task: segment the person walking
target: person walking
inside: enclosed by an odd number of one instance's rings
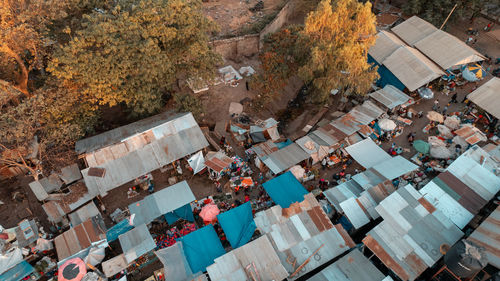
[[[450,104],[451,103],[457,103],[457,99],[458,95],[457,93],[454,93],[451,98]]]
[[[448,105],[444,106],[442,113],[444,115],[446,115],[448,108],[450,105],[451,104],[446,104]]]
[[[437,111],[439,108],[439,101],[437,98],[434,102],[432,109],[435,111]]]

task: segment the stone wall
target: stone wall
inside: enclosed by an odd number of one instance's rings
[[[290,19],[299,0],[290,0],[285,5],[271,22],[263,28],[263,30],[258,34],[246,35],[227,39],[215,40],[210,43],[214,50],[221,55],[224,59],[237,60],[242,57],[249,57],[257,54],[262,46],[262,41],[267,34],[273,33],[281,29]]]
[[[252,35],[248,35],[230,38],[228,39],[215,40],[210,43],[216,52],[220,54],[224,59],[236,60],[241,57],[248,57],[258,53],[259,51],[259,42],[260,38],[259,34],[254,34]]]

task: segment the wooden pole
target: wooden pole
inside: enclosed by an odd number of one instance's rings
[[[312,253],[312,255],[307,258],[290,276],[290,277],[294,277],[301,269],[307,265],[310,260],[324,245],[323,243],[316,251]]]
[[[440,30],[442,30],[444,26],[449,19],[451,15],[454,11],[456,8],[458,4],[457,2],[452,9],[443,23],[440,28]]]

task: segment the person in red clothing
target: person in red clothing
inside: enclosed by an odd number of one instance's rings
[[[244,202],[246,202],[250,201],[250,197],[248,194],[244,196]]]

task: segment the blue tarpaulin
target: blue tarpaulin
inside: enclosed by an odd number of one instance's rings
[[[304,195],[307,194],[307,191],[297,179],[293,175],[290,171],[283,174],[268,181],[263,184],[264,188],[274,202],[279,205],[283,208],[288,208],[292,203],[296,202],[300,202],[304,200]]]
[[[119,235],[123,234],[127,232],[133,228],[133,226],[129,224],[129,219],[124,219],[118,223],[107,230],[106,234],[106,238],[108,242],[108,243],[117,240]]]
[[[284,142],[281,142],[275,143],[279,150],[280,149],[281,149],[293,143],[290,139],[288,139]]]
[[[211,224],[177,239],[178,241],[182,241],[184,253],[191,269],[192,273],[202,272],[206,272],[206,267],[214,263],[214,259],[215,259],[225,254],[225,251],[213,226]]]
[[[376,82],[377,86],[381,87],[382,88],[388,84],[392,85],[399,89],[399,90],[403,90],[407,87],[388,69],[383,65],[381,65],[374,60],[369,54],[368,57],[368,63],[375,64],[373,65],[378,66],[378,70],[377,71],[380,77]]]
[[[172,224],[179,220],[179,219],[183,219],[187,220],[191,222],[194,222],[194,216],[192,212],[191,206],[189,203],[177,209],[172,212],[166,213],[164,216],[168,224]]]
[[[237,207],[225,212],[218,215],[217,218],[225,234],[227,239],[231,245],[233,249],[235,249],[244,245],[250,240],[252,236],[255,231],[256,227],[253,217],[250,201]]]
[[[17,281],[21,280],[30,274],[34,272],[34,268],[28,262],[24,261],[23,261],[12,268],[8,270],[1,275],[0,276],[0,280],[5,281]]]

